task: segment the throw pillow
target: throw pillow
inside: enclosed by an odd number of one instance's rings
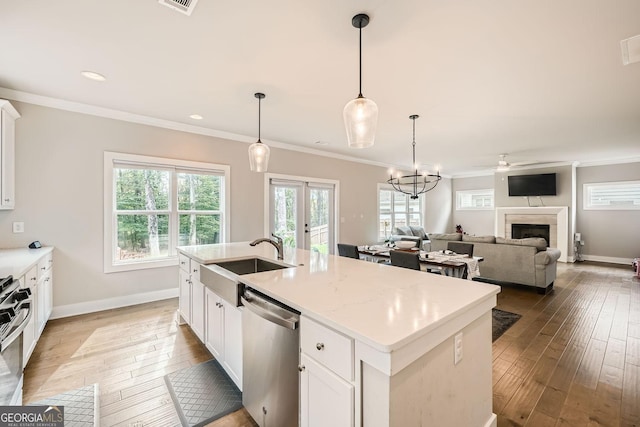
[[[426,239],[427,237],[426,233],[423,228],[424,227],[416,226],[409,226],[409,227],[411,231],[414,236],[417,236],[423,239]]]
[[[398,226],[400,227],[396,227],[394,231],[394,234],[399,235],[413,235],[410,228],[407,226]]]

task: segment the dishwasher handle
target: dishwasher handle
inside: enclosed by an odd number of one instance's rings
[[[296,314],[277,306],[251,293],[245,291],[245,294],[241,296],[241,301],[244,307],[260,317],[273,323],[291,330],[297,329],[299,317]]]

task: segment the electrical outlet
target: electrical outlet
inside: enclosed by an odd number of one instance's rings
[[[456,365],[462,360],[463,356],[463,333],[461,332],[455,336],[454,341],[454,364]]]
[[[13,233],[23,233],[24,231],[24,222],[13,222]]]

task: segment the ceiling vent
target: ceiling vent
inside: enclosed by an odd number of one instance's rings
[[[159,3],[164,5],[170,8],[185,14],[189,16],[192,12],[196,5],[198,0],[159,0]]]
[[[638,35],[621,41],[622,56],[623,64],[628,65],[634,63],[640,62],[640,35]]]

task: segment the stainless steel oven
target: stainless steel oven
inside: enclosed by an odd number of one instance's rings
[[[30,319],[32,314],[31,301],[30,297],[31,293],[30,289],[20,289],[20,283],[9,276],[0,280],[0,406],[7,405],[22,405],[23,363],[23,331]]]

